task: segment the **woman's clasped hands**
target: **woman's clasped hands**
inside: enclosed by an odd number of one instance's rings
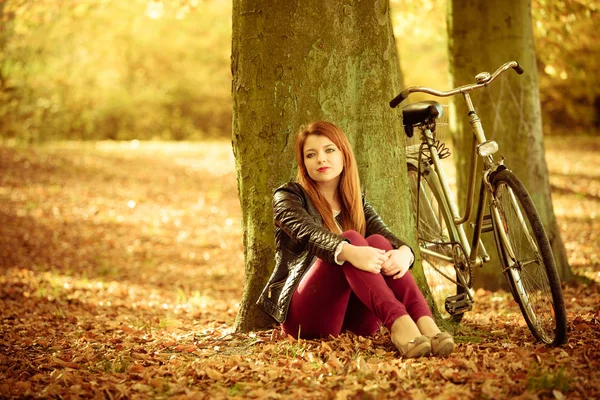
[[[412,261],[412,253],[409,247],[405,246],[387,251],[369,246],[355,246],[345,242],[338,259],[349,262],[357,268],[374,274],[381,273],[386,276],[393,276],[394,279],[398,279],[404,276],[409,269]]]
[[[402,278],[410,268],[413,260],[413,255],[411,249],[406,246],[401,246],[400,248],[391,250],[385,253],[388,258],[383,264],[381,270],[384,276],[393,276],[394,279]]]

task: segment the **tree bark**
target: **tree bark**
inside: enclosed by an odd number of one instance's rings
[[[388,4],[388,0],[364,0],[360,2],[329,0],[293,0],[287,1],[233,0],[233,39],[232,43],[233,143],[244,232],[245,264],[245,288],[235,326],[236,331],[247,331],[268,326],[274,322],[254,304],[274,267],[274,248],[271,197],[274,189],[295,176],[293,147],[295,135],[301,125],[320,119],[331,121],[341,127],[349,137],[357,157],[364,191],[371,202],[398,236],[415,244],[407,181],[401,122],[397,112],[390,110],[387,103],[398,92],[400,76]]]
[[[487,138],[498,142],[500,150],[496,157],[504,157],[506,166],[515,172],[527,188],[540,214],[553,249],[557,267],[562,280],[570,280],[572,276],[554,213],[544,152],[542,124],[531,14],[531,3],[527,0],[517,0],[509,2],[493,2],[481,0],[451,0],[448,10],[449,47],[452,87],[474,82],[476,73],[486,70],[490,72],[505,62],[516,59],[523,67],[526,72],[521,76],[509,70],[487,88],[472,94],[473,102],[482,122]],[[472,135],[462,98],[455,97],[453,101],[455,129],[454,141],[457,172],[457,187],[467,188],[470,163],[469,151],[472,145]],[[506,282],[496,261],[475,272],[475,285],[489,289],[506,288]],[[490,235],[484,242],[492,260],[498,260],[494,243]],[[463,190],[458,197],[459,208],[463,213],[466,202],[466,195]]]

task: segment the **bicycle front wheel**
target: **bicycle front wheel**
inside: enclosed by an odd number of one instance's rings
[[[560,345],[566,342],[566,312],[559,277],[557,272],[551,247],[538,213],[528,193],[523,185],[513,173],[506,169],[495,174],[491,180],[494,198],[491,207],[494,230],[500,259],[514,296],[531,331],[538,340],[551,345]]]
[[[451,214],[447,205],[443,198],[436,188],[433,177],[427,169],[419,180],[417,168],[411,164],[408,164],[408,176],[414,214],[418,219],[418,236],[422,259],[423,271],[435,306],[442,319],[456,322],[460,322],[464,313],[460,312],[449,313],[445,306],[447,298],[465,293],[465,285],[460,282],[464,281],[467,285],[471,285],[471,278],[466,271],[462,274],[454,265],[454,252],[457,248],[456,234],[450,219]]]

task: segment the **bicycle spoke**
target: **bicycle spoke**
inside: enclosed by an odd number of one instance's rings
[[[435,199],[432,199],[432,193],[424,187],[424,183],[421,183],[419,193],[420,198],[413,201],[413,205],[416,210],[418,200],[420,209],[419,230],[422,239],[429,240],[440,238],[447,238],[448,236],[444,228],[445,224],[441,223],[443,217],[440,212],[436,209],[437,203]]]
[[[411,190],[413,210],[418,218],[418,237],[421,250],[423,271],[434,302],[437,309],[444,318],[452,317],[445,309],[446,298],[453,296],[463,291],[464,286],[460,282],[455,266],[452,246],[453,240],[450,236],[443,209],[439,202],[439,198],[427,179],[422,176],[419,182],[416,169],[409,169],[409,182]]]
[[[509,188],[508,192],[510,196],[510,199],[514,207],[513,209],[518,220],[519,224],[523,229],[522,233],[523,232],[528,240],[531,247],[537,254],[539,251],[537,245],[532,235],[530,235],[528,230],[526,221],[522,211],[516,198],[513,190]]]
[[[544,331],[551,331],[554,325],[553,318],[554,320],[553,304],[550,292],[549,284],[545,274],[540,272],[539,265],[534,268],[522,268],[520,272],[521,278],[524,282],[524,286],[531,289],[528,290],[530,301],[535,311],[536,315],[548,314],[544,320],[539,322],[544,325]],[[530,299],[533,295],[533,300]]]
[[[523,216],[520,204],[516,199],[512,190],[507,185],[501,185],[498,189],[496,198],[503,220],[504,229],[515,257],[512,264],[514,282],[523,300],[525,310],[529,316],[532,323],[538,327],[539,333],[543,335],[545,340],[550,340],[554,336],[555,316],[552,295],[543,261],[540,256],[539,250],[531,231],[530,227]]]
[[[538,327],[539,332],[543,335],[546,340],[551,340],[555,323],[555,315],[552,300],[542,294],[551,290],[544,279],[540,280],[539,276],[533,277],[528,273],[523,274],[523,270],[512,275],[517,275],[520,277],[515,280],[515,284],[521,287],[524,292],[522,296],[528,300],[525,304],[525,308],[530,317],[531,322]]]

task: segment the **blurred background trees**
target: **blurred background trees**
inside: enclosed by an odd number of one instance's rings
[[[216,137],[230,138],[231,133],[231,0],[132,0],[125,2],[114,0],[65,1],[37,0],[0,0],[0,137],[32,142],[55,139],[157,139],[192,140]],[[596,135],[600,124],[600,89],[598,79],[600,44],[600,33],[593,27],[598,21],[598,3],[593,0],[533,0],[532,9],[545,134],[572,133],[594,129]],[[391,0],[401,64],[406,84],[425,84],[442,88],[448,87],[446,23],[446,0]],[[495,66],[481,65],[480,70],[491,69]]]
[[[533,15],[542,109],[544,118],[544,130],[546,134],[557,133],[564,133],[566,126],[571,131],[593,130],[597,135],[600,129],[600,30],[594,28],[600,21],[599,9],[600,3],[594,0],[534,0]]]
[[[532,0],[531,4],[542,110],[545,134],[576,133],[598,134],[600,126],[600,57],[600,32],[592,27],[600,22],[599,5],[596,0]],[[395,32],[399,48],[400,59],[406,85],[424,85],[444,89],[449,87],[446,10],[448,0],[390,0],[395,12]],[[494,69],[497,65],[481,65],[476,68],[481,71]]]
[[[150,2],[146,0],[94,0],[85,2],[38,0],[8,0],[1,3],[0,60],[0,130],[2,137],[17,137],[27,141],[55,139],[197,139],[231,135],[231,76],[229,67],[231,32],[231,1]]]

